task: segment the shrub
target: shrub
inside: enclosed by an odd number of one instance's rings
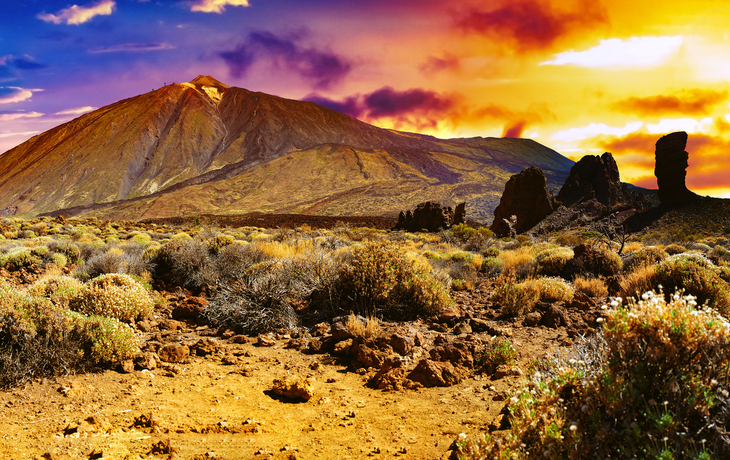
[[[377,336],[381,329],[380,321],[374,316],[366,319],[355,315],[352,313],[346,318],[345,325],[350,333],[355,337],[360,338],[371,338]]]
[[[605,280],[601,278],[590,278],[579,276],[572,281],[575,289],[591,297],[597,297],[602,298],[608,296],[608,291]]]
[[[428,263],[410,259],[394,244],[390,242],[366,243],[352,250],[352,262],[343,266],[340,277],[342,299],[352,311],[370,316],[378,314],[391,319],[412,318],[416,316],[435,314],[450,305],[452,301],[445,287],[431,275]]]
[[[504,269],[504,262],[500,259],[496,257],[487,257],[482,261],[481,270],[487,277],[495,277],[501,275]]]
[[[628,255],[623,264],[624,271],[632,271],[633,269],[642,265],[650,265],[655,264],[662,260],[670,256],[665,250],[660,247],[654,246],[646,246]]]
[[[517,359],[518,353],[507,338],[495,337],[492,341],[488,342],[478,354],[475,361],[475,367],[480,370],[489,374],[493,374],[500,365],[513,365]]]
[[[510,316],[521,316],[531,312],[534,306],[538,301],[540,297],[540,293],[533,284],[523,283],[517,283],[516,279],[514,275],[501,275],[495,282],[496,287],[489,299],[500,307],[503,314]]]
[[[498,257],[503,261],[504,265],[503,272],[510,274],[517,274],[521,276],[528,274],[523,272],[530,272],[534,271],[534,266],[532,263],[535,256],[535,247],[530,246],[510,250],[502,251]]]
[[[71,299],[75,297],[84,287],[83,283],[77,279],[69,276],[54,274],[50,274],[42,277],[30,285],[26,290],[27,293],[33,296],[48,298],[54,303],[64,308],[67,307]]]
[[[81,252],[79,248],[76,244],[70,243],[62,243],[55,240],[48,243],[47,246],[51,252],[59,253],[65,255],[68,261],[74,264],[79,262],[81,258]]]
[[[572,249],[564,247],[557,247],[542,250],[535,256],[536,272],[537,275],[552,276],[558,276],[563,270],[568,261],[569,261],[573,258],[574,254]]]
[[[641,264],[632,271],[623,275],[619,281],[620,288],[619,295],[623,298],[628,298],[632,297],[638,299],[642,293],[656,289],[658,285],[655,266],[650,264]]]
[[[226,327],[239,333],[253,335],[280,329],[291,329],[298,325],[298,318],[292,305],[287,283],[283,281],[281,264],[271,261],[254,264],[243,274],[240,280],[220,287],[205,311],[205,316],[209,323],[217,327]]]
[[[67,259],[65,255],[60,253],[55,253],[51,254],[51,262],[57,266],[60,269],[64,268],[67,264]]]
[[[704,256],[696,253],[686,253],[672,256],[656,265],[656,281],[669,293],[681,288],[687,294],[695,295],[699,303],[709,302],[722,313],[727,315],[730,311],[730,286],[721,278],[718,268]]]
[[[68,372],[78,369],[81,365],[81,356],[76,352],[83,339],[76,334],[60,308],[53,305],[49,300],[18,291],[6,284],[0,284],[0,387],[11,387],[33,377],[47,376],[62,372]]]
[[[537,291],[539,296],[539,300],[544,302],[569,301],[573,299],[574,295],[574,290],[572,286],[560,278],[550,277],[543,277],[535,279],[529,280],[522,283],[529,289],[533,289]]]
[[[650,292],[643,295],[641,301],[625,308],[617,301],[608,313],[603,345],[590,351],[597,357],[592,362],[573,359],[545,366],[533,375],[530,385],[509,401],[511,431],[502,438],[459,439],[461,458],[534,458],[565,459],[596,458],[729,458],[730,445],[724,429],[730,422],[730,379],[726,371],[730,363],[730,325],[712,310],[697,310],[693,296],[671,295],[669,301]]]
[[[107,363],[114,363],[133,358],[140,353],[138,340],[132,328],[116,319],[97,315],[88,316],[75,312],[66,312],[75,328],[84,339],[82,349],[84,359],[94,364]]]
[[[236,280],[252,265],[271,259],[271,258],[263,249],[259,244],[249,244],[245,245],[233,244],[222,246],[214,262],[214,269],[222,279],[232,281]]]
[[[672,255],[680,254],[686,252],[687,250],[685,247],[677,244],[669,244],[671,245],[665,247],[664,249],[667,254]]]
[[[187,288],[198,292],[205,287],[214,283],[217,277],[209,251],[208,245],[200,241],[182,238],[165,244],[150,261],[154,268],[154,277],[169,285]]]
[[[0,267],[3,267],[11,271],[18,270],[21,268],[30,266],[34,264],[40,264],[43,260],[33,253],[31,249],[23,247],[18,248],[15,248],[6,254],[0,255]]]
[[[95,278],[86,284],[78,295],[71,300],[70,309],[88,315],[99,315],[113,318],[123,321],[130,321],[147,317],[151,315],[154,309],[154,302],[147,289],[139,282],[128,275],[120,274],[106,274]]]
[[[498,248],[494,247],[490,247],[488,248],[482,252],[483,257],[487,258],[494,257],[498,257],[501,251]]]

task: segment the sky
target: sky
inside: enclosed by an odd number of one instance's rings
[[[91,0],[69,1],[14,0],[0,4],[0,153],[36,135],[94,109],[176,82],[190,81],[198,75],[211,75],[225,84],[293,99],[313,101],[381,127],[431,134],[440,137],[521,137],[533,139],[576,161],[585,155],[599,155],[607,151],[614,154],[624,181],[654,189],[654,144],[664,134],[681,130],[689,132],[687,187],[702,195],[730,197],[730,14],[730,3],[725,0],[458,0],[164,0]]]

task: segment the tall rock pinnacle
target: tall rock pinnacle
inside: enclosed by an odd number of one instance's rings
[[[657,141],[655,153],[655,175],[657,179],[659,198],[662,204],[680,204],[688,201],[697,195],[687,189],[685,180],[689,154],[685,150],[688,138],[687,133],[682,131],[669,134],[664,136]]]

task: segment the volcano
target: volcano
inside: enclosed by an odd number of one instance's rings
[[[549,186],[558,190],[574,162],[530,139],[480,138],[440,139],[430,136],[379,128],[310,102],[291,100],[226,85],[210,76],[200,76],[189,82],[177,83],[103,107],[45,132],[0,155],[0,209],[17,207],[18,215],[85,215],[108,219],[132,220],[209,213],[227,215],[257,212],[335,215],[391,215],[424,201],[439,201],[448,206],[466,200],[469,217],[487,222],[511,174],[533,165],[545,170]]]

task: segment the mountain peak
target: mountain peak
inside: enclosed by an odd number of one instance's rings
[[[222,83],[213,77],[209,75],[205,76],[206,75],[200,75],[193,79],[190,83],[196,86],[206,86],[222,88],[228,89],[230,87]]]

